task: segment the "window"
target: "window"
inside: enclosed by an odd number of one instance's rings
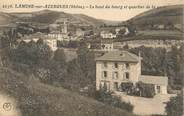
[[[103,68],[107,68],[107,62],[104,62],[103,64]]]
[[[127,69],[131,68],[130,67],[129,63],[127,63],[125,64],[126,68]]]
[[[103,89],[104,85],[104,82],[100,82],[100,89]]]
[[[117,92],[118,88],[118,82],[114,82],[114,90],[116,90]]]
[[[101,77],[106,78],[107,76],[107,71],[103,71],[103,76]]]
[[[127,79],[131,78],[129,76],[129,73],[127,71],[125,74],[125,78]]]
[[[118,68],[118,63],[114,63],[114,68]]]
[[[100,89],[102,89],[106,91],[109,91],[110,89],[110,83],[106,81],[101,81],[100,84]]]
[[[114,72],[113,75],[113,79],[118,79],[118,72]]]

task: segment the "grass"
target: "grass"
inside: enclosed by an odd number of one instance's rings
[[[39,81],[28,75],[21,74],[14,71],[10,69],[4,68],[0,68],[0,91],[4,91],[7,94],[15,98],[18,102],[18,107],[19,107],[21,111],[23,116],[77,116],[133,116],[133,114],[127,112],[120,109],[105,105],[95,100],[82,96],[81,96],[76,93],[71,92],[62,88],[58,88],[40,83]]]

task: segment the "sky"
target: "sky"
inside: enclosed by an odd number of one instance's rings
[[[49,8],[49,10],[53,10],[62,11],[68,13],[79,14],[83,14],[94,17],[94,18],[101,19],[117,21],[124,21],[129,19],[134,16],[151,9],[155,7],[163,6],[167,5],[171,5],[184,4],[184,0],[1,0],[0,5],[0,11],[7,12],[26,12],[37,11],[45,9],[46,8],[14,8],[15,4],[19,5],[22,4],[26,4],[31,5],[33,4],[37,6],[37,5],[41,6],[39,5],[45,6],[46,4],[55,5],[69,5],[88,6],[84,9],[78,8],[68,8],[70,9],[57,8],[51,9],[53,8]],[[121,6],[126,7],[122,9],[118,8],[112,8],[112,4],[114,6]],[[4,8],[2,7],[6,5],[11,5],[14,7],[12,8]],[[98,6],[102,6],[102,8],[97,7],[95,8],[90,8],[90,5],[95,7],[96,5]],[[110,8],[104,8],[103,5],[106,6],[110,6]],[[150,8],[146,8],[146,6],[150,6]]]

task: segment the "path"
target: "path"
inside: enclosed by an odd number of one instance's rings
[[[133,112],[138,115],[147,115],[158,114],[165,115],[165,110],[166,102],[168,102],[171,96],[175,96],[170,94],[164,95],[157,95],[153,98],[145,98],[141,97],[129,96],[122,93],[118,93],[116,94],[120,95],[122,100],[128,102],[130,102],[133,106],[134,104],[134,108]]]

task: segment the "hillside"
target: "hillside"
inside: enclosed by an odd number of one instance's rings
[[[105,23],[101,20],[99,20],[89,16],[81,14],[73,14],[73,17],[81,21],[82,22],[87,23],[85,24],[90,24],[90,25],[99,27],[99,26],[104,24]]]
[[[104,22],[94,18],[81,14],[71,14],[63,12],[54,11],[46,10],[41,10],[43,11],[39,11],[30,13],[12,13],[13,16],[14,14],[14,16],[22,18],[24,22],[25,21],[39,23],[50,24],[54,23],[58,20],[63,20],[61,19],[66,18],[71,22],[69,23],[76,25],[74,24],[86,25],[99,26],[104,24]]]
[[[16,99],[18,104],[18,108],[20,109],[23,116],[131,116],[133,115],[122,110],[109,106],[107,106],[101,103],[89,98],[81,96],[76,93],[73,93],[62,88],[57,88],[47,85],[39,83],[36,79],[27,75],[21,74],[14,71],[10,69],[2,68],[0,68],[0,91],[5,93]]]
[[[6,13],[0,12],[0,25],[6,25],[14,22],[18,20],[18,18],[10,14]]]
[[[183,11],[184,5],[174,5],[172,6],[167,6],[161,7],[154,9],[148,11],[140,14],[128,20],[130,22],[131,22],[136,25],[140,28],[144,28],[146,26],[150,24],[154,25],[155,24],[166,24],[170,23],[176,25],[180,25],[180,29],[181,29],[183,22]]]

